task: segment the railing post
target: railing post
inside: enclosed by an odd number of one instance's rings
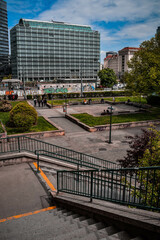
[[[39,167],[39,154],[37,154],[37,173],[39,173],[40,172]]]
[[[125,200],[125,194],[126,186],[124,184],[123,189],[123,203]]]
[[[20,152],[21,151],[20,146],[20,140],[18,135],[18,151]]]
[[[82,153],[80,153],[81,166],[82,168]]]
[[[93,171],[91,171],[91,184],[90,197],[90,202],[92,202],[93,192]]]
[[[59,172],[57,170],[57,194],[56,192],[57,196],[59,192]]]

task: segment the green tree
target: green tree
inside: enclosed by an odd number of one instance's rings
[[[156,35],[155,37],[147,41],[145,41],[140,45],[140,49],[134,55],[132,59],[128,63],[128,67],[131,69],[129,73],[128,72],[124,74],[125,84],[126,82],[126,89],[131,90],[132,94],[145,94],[147,95],[153,93],[160,94],[160,35]]]
[[[103,69],[98,72],[98,75],[101,81],[101,85],[105,87],[109,87],[110,88],[117,83],[116,79],[116,75],[114,71],[112,69],[106,68],[107,69]]]
[[[160,194],[160,168],[158,168],[160,165],[160,132],[154,128],[150,128],[147,130],[143,130],[143,134],[140,136],[136,135],[133,139],[133,143],[130,143],[131,150],[128,153],[124,160],[119,161],[122,167],[138,167],[137,170],[133,170],[132,174],[136,171],[136,176],[138,183],[136,187],[132,183],[127,181],[128,186],[131,191],[132,196],[134,196],[140,199],[141,203],[148,206],[157,207],[158,205]],[[152,168],[148,169],[150,167],[156,167],[155,169]],[[124,177],[123,184],[126,180]],[[143,168],[148,168],[146,169],[141,169]]]
[[[8,79],[12,79],[12,74],[8,74],[10,75],[3,77],[3,80]]]
[[[142,202],[148,205],[149,206],[157,207],[158,205],[160,194],[160,169],[152,170],[151,168],[150,170],[142,171],[138,171],[138,178],[140,185],[141,183],[141,188],[140,190],[136,190],[136,196],[141,197]],[[153,147],[149,148],[151,149],[147,148],[144,153],[143,158],[139,159],[139,167],[158,166],[160,166],[160,131],[153,129],[154,134],[154,138],[150,138],[149,145]]]

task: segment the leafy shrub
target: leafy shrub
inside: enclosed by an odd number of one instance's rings
[[[13,120],[15,127],[24,129],[25,130],[29,130],[29,129],[33,124],[34,119],[33,118],[32,116],[29,116],[25,114],[21,113],[16,113],[18,114],[14,115]]]
[[[156,207],[158,206],[159,199],[160,193],[160,180],[159,182],[160,176],[160,169],[149,169],[151,170],[143,171],[139,170],[137,173],[137,179],[141,187],[135,190],[133,187],[133,196],[140,197],[142,202],[143,203],[149,206]],[[159,146],[160,140],[160,131],[155,130],[157,129],[153,129],[151,130],[154,136],[149,139],[147,146],[147,148],[144,153],[142,158],[139,159],[138,165],[139,167],[160,166],[160,144]]]
[[[23,102],[21,102],[15,106],[10,112],[10,116],[9,123],[10,126],[20,128],[24,130],[24,131],[29,130],[29,129],[33,124],[37,124],[37,120],[38,118],[36,110],[31,106],[27,103]]]
[[[158,105],[156,106],[160,105],[160,96],[153,96],[151,95],[147,97],[147,103],[151,105]]]
[[[12,109],[12,105],[6,100],[2,100],[1,102],[0,100],[0,112],[7,112],[11,110]]]

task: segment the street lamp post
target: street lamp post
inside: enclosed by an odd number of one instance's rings
[[[22,66],[22,70],[23,84],[24,96],[24,100],[26,100],[27,99],[26,94],[25,87],[25,83],[24,70],[24,66]]]
[[[110,110],[110,124],[109,137],[109,142],[107,143],[111,144],[112,143],[111,140],[111,135],[112,123],[112,119],[113,107],[112,106],[107,108]]]
[[[67,93],[65,96],[65,106],[66,110],[65,114],[67,114]]]
[[[82,61],[81,63],[81,99],[83,96],[83,87],[82,74]]]

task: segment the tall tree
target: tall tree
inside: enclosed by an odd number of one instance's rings
[[[124,77],[127,89],[131,90],[132,93],[146,94],[147,95],[153,93],[160,94],[160,34],[159,34],[147,41],[144,41],[140,46],[140,50],[134,54],[133,58],[128,62],[128,66],[131,70],[130,72],[125,73]]]
[[[101,85],[105,87],[109,87],[110,88],[117,83],[116,79],[116,75],[114,71],[112,69],[106,68],[107,69],[103,69],[98,72],[98,75],[101,81]]]

